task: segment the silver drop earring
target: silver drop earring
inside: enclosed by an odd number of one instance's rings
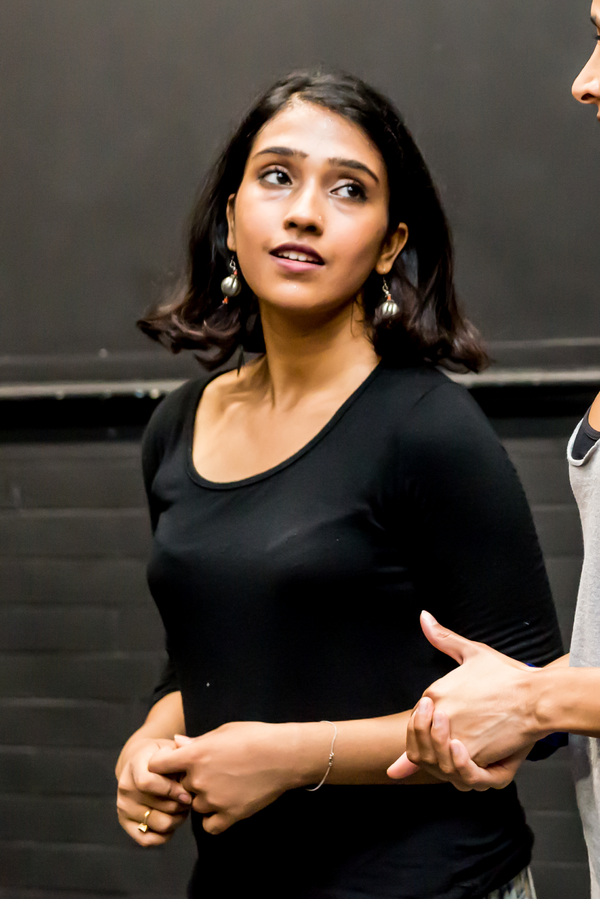
[[[383,278],[383,283],[382,287],[383,291],[383,297],[377,311],[379,319],[385,319],[390,318],[398,314],[400,308],[392,298],[390,290],[387,282],[385,278]]]
[[[223,304],[228,304],[230,298],[237,296],[241,292],[242,286],[235,259],[235,256],[232,256],[229,262],[231,273],[222,280],[221,284],[221,288],[223,295]]]

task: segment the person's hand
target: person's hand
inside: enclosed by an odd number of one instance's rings
[[[433,701],[436,713],[444,713],[449,720],[451,736],[464,744],[471,758],[481,767],[487,767],[492,763],[511,757],[548,733],[540,731],[536,718],[533,686],[540,672],[485,645],[466,639],[439,625],[431,615],[423,611],[421,618],[422,629],[430,643],[456,660],[460,666],[428,687],[422,695]],[[408,758],[419,765],[420,759],[419,742],[411,737],[409,732]],[[419,727],[419,720],[414,715],[408,731]]]
[[[174,741],[165,739],[143,739],[124,749],[117,766],[118,787],[117,794],[117,806],[119,822],[126,832],[139,844],[146,847],[160,845],[171,839],[175,831],[185,820],[191,806],[192,798],[188,791],[179,783],[176,776],[164,776],[149,771],[149,762],[159,752],[172,752],[176,748]],[[144,833],[138,828],[142,822],[148,826]]]
[[[391,778],[404,778],[420,770],[425,771],[443,781],[451,782],[459,791],[498,789],[503,789],[513,780],[520,765],[529,753],[530,746],[526,746],[511,756],[493,763],[486,767],[481,767],[472,760],[464,744],[459,739],[451,739],[449,719],[445,713],[436,710],[431,699],[424,697],[419,701],[412,714],[407,731],[407,751],[386,771]]]
[[[294,740],[289,725],[254,722],[231,722],[194,739],[176,736],[177,749],[158,752],[149,763],[150,772],[166,776],[182,771],[181,785],[194,795],[192,808],[204,816],[203,827],[208,833],[219,834],[241,819],[249,817],[274,801],[285,791],[297,785],[293,762]]]

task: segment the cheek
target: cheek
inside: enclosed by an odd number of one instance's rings
[[[250,188],[243,189],[243,186],[238,193],[235,211],[235,234],[237,243],[250,249],[264,244],[273,235],[274,227],[281,217],[275,202],[269,202],[252,194],[256,193]]]
[[[385,239],[387,227],[387,222],[380,216],[369,215],[359,222],[347,223],[346,227],[339,227],[338,253],[346,260],[349,269],[360,270],[365,279],[378,261],[382,245]]]

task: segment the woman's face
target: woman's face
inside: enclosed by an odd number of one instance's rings
[[[231,197],[228,206],[229,248],[236,252],[244,279],[261,302],[296,311],[332,311],[352,302],[373,270],[386,275],[406,241],[409,232],[404,224],[388,237],[388,181],[384,161],[376,148],[361,129],[338,114],[310,103],[295,100],[268,122],[255,138],[237,195]]]
[[[573,87],[573,93],[576,99],[583,103],[596,105],[598,112],[598,117],[600,121],[600,0],[594,0],[592,7],[592,21],[597,31],[596,37],[597,45],[588,62],[575,81]]]

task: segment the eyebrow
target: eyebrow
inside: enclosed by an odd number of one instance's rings
[[[592,15],[591,17],[591,21],[592,23],[595,27],[600,29],[600,23],[596,17],[597,16]]]
[[[328,159],[328,163],[333,166],[343,167],[365,172],[377,183],[379,183],[379,179],[373,171],[363,163],[357,160],[338,157],[333,157]],[[272,146],[257,152],[255,156],[272,154],[287,157],[297,156],[301,158],[307,158],[308,153],[288,147]]]
[[[255,156],[270,154],[279,155],[287,157],[298,156],[302,158],[307,158],[308,154],[302,151],[286,147],[273,146],[273,147],[266,148],[256,153]]]
[[[328,161],[331,165],[336,166],[343,167],[365,172],[377,183],[379,183],[379,179],[374,172],[363,163],[356,160],[336,157],[328,159]]]

